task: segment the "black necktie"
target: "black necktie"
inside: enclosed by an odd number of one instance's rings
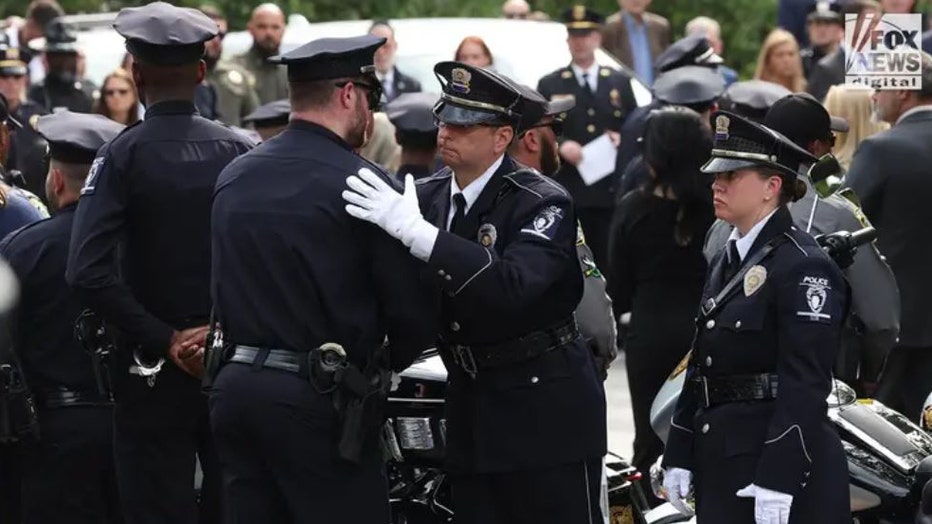
[[[589,81],[589,74],[584,72],[581,76],[580,86],[586,94],[592,94],[593,92],[591,85]]]
[[[741,267],[741,258],[737,248],[736,240],[729,240],[728,245],[727,262],[724,273],[723,285],[727,284],[739,271]]]
[[[466,204],[466,200],[462,193],[457,193],[453,195],[453,202],[455,206],[455,211],[448,231],[455,233],[457,225],[462,223],[465,216]]]

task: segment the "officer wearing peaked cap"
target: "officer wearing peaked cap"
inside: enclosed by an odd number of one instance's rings
[[[158,2],[119,11],[113,26],[126,40],[126,49],[134,56],[133,77],[146,99],[146,117],[101,148],[90,169],[76,210],[66,278],[88,305],[119,333],[114,365],[116,465],[124,516],[128,523],[194,523],[200,517],[209,522],[219,522],[219,474],[208,425],[206,400],[200,391],[201,359],[210,311],[209,284],[211,254],[209,236],[211,199],[218,174],[228,163],[253,145],[238,133],[199,116],[192,100],[205,75],[204,43],[217,33],[217,24],[198,11]],[[196,456],[205,473],[199,502],[191,495]]]
[[[400,166],[396,175],[403,184],[405,174],[411,174],[417,179],[431,175],[436,165],[437,141],[438,131],[432,110],[439,97],[435,93],[403,93],[387,104],[385,110],[387,117],[395,127],[395,140],[401,147],[401,159]]]
[[[841,273],[810,235],[796,228],[786,205],[801,198],[806,186],[796,178],[799,161],[814,158],[781,134],[734,114],[719,111],[713,117],[715,140],[711,158],[701,171],[715,176],[712,186],[716,216],[736,226],[726,246],[711,261],[697,323],[697,332],[664,455],[664,486],[668,500],[684,510],[690,484],[694,484],[698,522],[776,524],[821,522],[835,523],[850,522],[847,464],[840,439],[826,415],[826,398],[832,387],[832,366],[839,347],[841,328],[848,310],[848,287]]]
[[[99,364],[74,337],[75,324],[86,304],[67,286],[64,276],[73,221],[81,186],[99,147],[117,135],[124,127],[102,116],[62,112],[40,117],[36,123],[38,132],[49,142],[51,162],[46,186],[50,203],[55,212],[53,217],[19,229],[0,242],[0,255],[9,262],[20,282],[22,300],[13,325],[14,343],[28,383],[37,403],[41,440],[23,447],[23,523],[69,522],[91,524],[120,522],[113,462],[112,407],[107,381],[97,382],[95,373],[104,373]]]
[[[48,213],[44,205],[35,195],[24,189],[12,185],[21,179],[21,174],[15,171],[6,170],[0,162],[0,239],[16,229],[28,224],[48,217]],[[0,144],[0,159],[7,154],[10,143],[10,137],[16,132],[22,129],[21,123],[11,115],[6,98],[0,93]]]
[[[225,345],[218,373],[212,366],[211,417],[226,478],[233,521],[332,524],[389,522],[389,504],[377,434],[384,421],[377,403],[387,390],[359,390],[339,377],[356,376],[364,384],[386,387],[390,368],[400,372],[435,341],[435,305],[421,285],[419,266],[400,244],[379,229],[346,214],[342,197],[346,174],[366,167],[388,186],[392,177],[354,152],[364,144],[373,113],[381,101],[381,86],[374,74],[373,56],[385,39],[368,36],[318,39],[272,60],[287,66],[292,116],[286,129],[229,165],[218,180],[212,211],[213,268],[211,290]],[[325,355],[346,366],[338,378],[320,364]],[[359,425],[346,424],[358,403],[367,407],[367,416]]]
[[[434,112],[439,123],[438,144],[446,168],[416,184],[408,177],[403,197],[364,170],[347,180],[347,212],[386,230],[422,261],[440,310],[439,347],[449,374],[447,394],[447,462],[457,523],[518,523],[589,524],[602,521],[598,498],[601,458],[606,450],[605,399],[592,355],[578,331],[573,314],[584,289],[575,248],[577,228],[572,199],[563,187],[533,170],[521,168],[506,152],[516,133],[523,129],[523,100],[513,81],[486,70],[455,62],[441,62],[433,68],[444,90]],[[515,507],[514,500],[540,501]]]
[[[689,35],[675,42],[655,59],[654,66],[658,73],[666,72],[683,66],[696,65],[708,67],[715,70],[724,60],[716,53],[705,36],[701,35]]]
[[[268,103],[261,106],[247,116],[243,118],[243,123],[252,127],[259,135],[262,141],[269,139],[283,131],[288,124],[291,111],[291,104],[288,99],[284,99]]]
[[[681,105],[693,109],[705,118],[714,110],[716,101],[725,88],[724,80],[718,72],[708,67],[688,65],[665,71],[658,76],[653,86],[654,100],[649,104],[635,110],[621,129],[621,142],[616,160],[616,173],[621,172],[617,194],[619,201],[624,195],[640,186],[649,179],[649,174],[641,153],[641,139],[650,111],[668,105]]]
[[[844,17],[842,11],[842,4],[836,1],[818,0],[811,4],[806,20],[810,41],[810,45],[800,50],[800,56],[805,76],[808,80],[815,66],[821,59],[837,50],[844,35]]]
[[[631,85],[633,79],[628,73],[601,66],[595,61],[595,50],[601,45],[602,37],[600,31],[604,20],[600,14],[582,5],[578,5],[564,11],[562,18],[568,32],[568,44],[572,57],[572,63],[540,79],[536,90],[549,100],[573,97],[576,102],[575,108],[568,112],[564,120],[564,131],[559,150],[563,163],[555,179],[569,190],[574,199],[578,214],[599,267],[606,267],[608,228],[613,207],[617,178],[610,175],[590,185],[583,181],[576,167],[582,159],[581,147],[607,133],[616,133],[629,115],[637,106]]]
[[[95,85],[78,77],[78,52],[77,37],[73,29],[61,18],[57,18],[48,24],[43,44],[35,49],[43,52],[48,65],[46,75],[42,82],[31,87],[27,98],[53,112],[65,109],[75,112],[88,113],[92,111],[94,102],[99,96],[99,91]]]
[[[740,115],[748,119],[759,123],[763,122],[765,116],[774,103],[792,93],[782,85],[762,80],[749,80],[735,83],[728,87],[719,99],[718,104],[719,109]]]

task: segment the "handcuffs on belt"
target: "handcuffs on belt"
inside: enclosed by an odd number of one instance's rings
[[[144,377],[149,388],[153,388],[155,386],[157,377],[166,361],[164,357],[160,357],[154,365],[150,366],[145,364],[142,359],[141,353],[139,349],[135,349],[133,352],[133,359],[135,364],[130,366],[129,373]]]

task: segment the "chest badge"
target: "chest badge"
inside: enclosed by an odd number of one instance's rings
[[[621,98],[619,90],[613,88],[609,94],[612,105],[618,107],[621,105]]]
[[[743,284],[745,296],[749,297],[755,293],[765,283],[767,276],[767,271],[762,265],[756,265],[751,267],[745,275]]]
[[[494,225],[489,223],[481,225],[478,231],[478,240],[481,245],[486,248],[491,248],[495,243],[497,239],[497,231]]]

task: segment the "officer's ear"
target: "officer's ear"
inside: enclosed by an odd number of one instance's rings
[[[206,77],[206,63],[204,60],[200,60],[198,64],[197,85],[203,83]]]
[[[510,126],[502,126],[496,128],[494,136],[494,150],[497,155],[504,153],[512,142],[515,136],[514,131],[514,127]]]
[[[524,133],[519,139],[527,150],[532,153],[539,153],[541,149],[541,139],[537,131],[532,129]]]

